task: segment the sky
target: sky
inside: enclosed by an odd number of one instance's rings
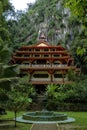
[[[12,3],[16,10],[25,10],[27,7],[27,3],[34,3],[36,1],[34,0],[10,0],[11,4]]]

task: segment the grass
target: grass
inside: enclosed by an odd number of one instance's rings
[[[87,130],[87,112],[62,112],[64,113],[71,117],[75,118],[77,120],[75,122],[71,124],[74,128],[75,127],[79,126],[79,128],[71,129],[63,129],[66,130]],[[32,124],[17,123],[17,127],[15,129],[14,125],[14,121],[5,121],[1,122],[7,125],[3,126],[0,126],[0,130],[30,130]],[[0,120],[13,120],[14,116],[14,113],[12,112],[7,112],[7,115],[0,116]],[[18,116],[22,115],[24,112],[20,112],[16,115]]]
[[[5,119],[9,119],[7,120],[15,118],[14,117],[14,112],[10,112],[8,110],[6,115],[2,115],[1,114],[0,119],[4,120]],[[22,115],[24,112],[18,112],[17,115],[18,116]]]
[[[2,115],[0,116],[0,120],[2,120],[2,122],[0,121],[1,122],[0,125],[1,123],[0,130],[30,130],[30,129],[32,125],[33,124],[31,124],[17,123],[17,127],[15,129],[14,124],[14,120],[13,122],[14,117],[14,113],[13,112],[9,112],[9,110],[6,115]],[[23,114],[25,112],[20,112],[16,114],[18,115],[16,116],[19,116]],[[6,120],[6,121],[5,122],[5,120]],[[5,124],[5,125],[4,126],[4,124]]]
[[[23,124],[18,124],[17,127],[12,126],[14,125],[1,126],[0,125],[0,130],[30,130],[31,126],[30,124],[25,124],[27,125]]]
[[[74,125],[83,126],[87,126],[87,112],[63,112],[65,113],[69,116],[75,118],[77,120],[72,124]]]

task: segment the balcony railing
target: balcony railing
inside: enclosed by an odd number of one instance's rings
[[[71,69],[76,69],[76,66],[72,66],[62,65],[20,65],[20,69],[23,70],[31,70],[29,69],[33,70],[31,69],[38,70],[45,70],[46,68],[46,70],[50,69],[61,70],[61,69],[65,70],[66,68],[66,70]]]
[[[35,67],[39,68],[43,68],[50,67],[48,68],[53,67],[68,67],[67,64],[61,65],[53,65],[55,64],[49,65],[45,65],[47,64],[41,65],[34,65],[36,64],[29,65],[25,64],[27,65],[23,64],[19,66],[21,67],[19,68],[37,68]]]
[[[46,56],[40,57],[38,54],[38,57],[33,56],[35,57],[28,57],[30,56],[26,57],[22,57],[14,56],[12,57],[16,60],[21,60],[22,61],[27,60],[25,61],[34,60],[41,60],[39,59],[43,60],[41,59],[47,60],[51,59],[60,60],[69,59],[71,57],[69,56],[61,56],[63,57],[59,56],[57,57],[53,56],[49,56],[49,54],[47,58]]]

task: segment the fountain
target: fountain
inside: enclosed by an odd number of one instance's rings
[[[70,123],[75,121],[75,119],[67,116],[67,114],[60,113],[58,112],[50,111],[46,110],[45,106],[46,102],[46,100],[43,100],[43,109],[44,110],[40,111],[27,112],[20,117],[18,117],[17,116],[16,121],[26,123],[34,123],[32,124],[40,123],[44,123],[44,124],[48,123],[46,124],[51,123],[49,124],[55,123],[59,123],[57,124],[64,123]]]
[[[37,111],[33,112],[27,112],[20,117],[17,117],[16,121],[20,122],[29,123],[59,123],[57,124],[62,123],[68,123],[76,121],[74,120],[76,119],[67,116],[67,114],[60,113],[51,111]]]

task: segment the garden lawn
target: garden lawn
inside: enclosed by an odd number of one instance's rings
[[[87,128],[87,112],[62,112],[64,113],[71,117],[75,118],[76,120],[73,124],[73,125],[86,126]]]

